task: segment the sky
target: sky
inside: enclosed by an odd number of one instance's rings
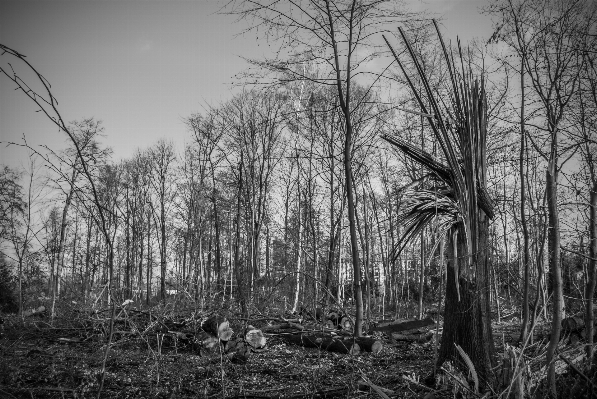
[[[0,0],[0,43],[26,55],[29,62],[51,83],[54,95],[59,100],[59,110],[66,121],[93,117],[102,121],[105,129],[102,143],[113,148],[115,161],[129,157],[138,149],[147,148],[161,138],[172,140],[180,151],[190,136],[183,122],[184,118],[230,99],[239,89],[237,75],[248,67],[243,58],[261,58],[270,53],[268,45],[257,40],[255,34],[238,35],[246,26],[233,17],[218,12],[227,1],[207,0],[184,1],[170,0],[87,0],[66,1],[57,0]],[[27,165],[27,152],[21,148],[6,145],[7,142],[21,142],[24,136],[30,146],[46,145],[56,152],[66,147],[67,139],[35,106],[9,79],[0,75],[0,163],[16,167]],[[411,10],[430,10],[443,18],[443,30],[447,36],[467,41],[474,37],[488,37],[491,33],[491,21],[478,10],[489,0],[406,0]],[[6,67],[6,56],[1,56],[0,61]]]

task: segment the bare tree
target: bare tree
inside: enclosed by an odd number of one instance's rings
[[[265,34],[268,39],[278,40],[287,51],[277,52],[286,59],[268,59],[264,61],[254,61],[255,65],[276,73],[282,73],[294,80],[310,80],[322,85],[330,85],[336,88],[338,103],[343,116],[345,133],[343,153],[344,176],[347,200],[347,210],[349,223],[355,304],[356,308],[355,335],[359,337],[362,333],[363,310],[361,265],[360,261],[355,211],[356,213],[353,167],[354,124],[353,114],[364,102],[353,101],[353,85],[358,75],[367,73],[365,67],[367,63],[378,55],[379,39],[375,34],[388,29],[393,24],[399,21],[404,21],[405,13],[392,1],[327,0],[322,3],[309,1],[287,2],[270,2],[250,0],[228,2],[228,10],[232,13],[251,22],[251,29],[265,29]],[[324,71],[316,80],[302,73],[302,69],[293,66],[309,63]]]
[[[172,176],[174,169],[174,162],[176,159],[174,151],[173,144],[164,140],[159,140],[149,151],[151,162],[151,170],[152,174],[151,185],[156,196],[157,204],[158,209],[153,212],[156,219],[156,224],[158,229],[160,254],[160,297],[162,301],[166,299],[166,282],[167,256],[167,226],[174,193],[174,189]]]
[[[49,120],[68,136],[75,149],[78,158],[81,162],[82,171],[90,187],[91,197],[97,211],[97,218],[96,222],[100,227],[108,248],[108,264],[110,279],[112,274],[114,255],[112,236],[111,236],[107,226],[107,211],[100,202],[100,195],[95,183],[93,174],[85,160],[83,151],[75,135],[67,125],[58,108],[58,103],[52,92],[50,84],[34,66],[26,60],[26,56],[11,48],[0,43],[0,55],[9,59],[17,60],[23,65],[27,73],[32,73],[36,80],[35,83],[42,87],[38,92],[19,75],[12,64],[8,63],[8,66],[0,66],[0,72],[15,84],[16,88],[25,94],[39,109]],[[108,298],[110,298],[111,281],[109,283]]]
[[[71,158],[70,162],[72,171],[69,177],[63,176],[66,184],[64,205],[62,211],[59,240],[57,248],[57,259],[56,263],[54,283],[51,290],[52,294],[52,315],[54,315],[54,306],[56,298],[60,296],[61,286],[61,270],[64,266],[65,244],[65,239],[67,227],[69,209],[77,190],[77,179],[81,173],[80,162],[75,148],[66,151],[66,156],[64,160]],[[71,129],[73,136],[77,141],[85,162],[91,167],[97,163],[104,161],[109,153],[107,149],[101,150],[96,139],[102,132],[101,122],[91,118],[80,120],[71,122],[69,128]]]
[[[577,123],[581,158],[584,165],[584,175],[589,187],[588,204],[588,229],[589,243],[587,277],[585,289],[585,323],[587,346],[587,359],[590,367],[595,362],[593,342],[594,324],[594,299],[597,282],[597,177],[596,153],[597,133],[597,36],[588,32],[580,32],[582,44],[580,48],[582,57],[581,66],[581,75],[580,88],[575,111],[574,119]],[[586,14],[590,18],[594,18],[595,14]]]
[[[558,179],[562,164],[570,155],[570,150],[574,147],[560,147],[563,137],[562,125],[579,85],[579,56],[580,32],[587,32],[593,22],[593,18],[583,18],[591,2],[577,0],[568,2],[524,0],[516,3],[509,1],[498,3],[492,11],[499,20],[500,30],[494,35],[502,38],[512,46],[521,58],[526,75],[530,80],[532,92],[538,101],[541,120],[537,124],[533,124],[544,136],[534,140],[529,136],[534,147],[543,157],[547,163],[546,174],[546,192],[549,221],[548,251],[553,294],[552,331],[547,353],[548,379],[551,395],[556,395],[554,356],[560,335],[564,309],[560,245],[561,238],[558,199]]]

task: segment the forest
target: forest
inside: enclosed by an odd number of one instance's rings
[[[597,3],[590,0],[495,0],[483,11],[493,19],[493,35],[466,43],[447,41],[438,21],[399,2],[378,0],[225,1],[221,11],[249,24],[249,31],[277,49],[274,58],[248,59],[236,96],[183,117],[189,136],[181,153],[167,135],[117,162],[103,140],[106,133],[100,115],[86,118],[62,114],[49,81],[10,43],[0,43],[0,76],[15,90],[9,96],[26,96],[47,118],[49,135],[68,138],[69,148],[34,147],[23,141],[0,144],[28,150],[27,168],[0,166],[0,398],[151,397],[321,398],[325,397],[490,398],[597,397],[595,308],[597,237]]]

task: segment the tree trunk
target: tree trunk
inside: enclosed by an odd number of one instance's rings
[[[84,300],[85,301],[87,300],[90,283],[89,278],[90,280],[90,267],[91,255],[90,250],[91,246],[92,224],[92,220],[90,216],[87,220],[87,232],[86,243],[85,266],[85,276],[82,282],[82,289]]]
[[[520,205],[521,221],[523,237],[523,258],[524,276],[522,320],[521,333],[520,341],[522,345],[526,344],[529,328],[529,313],[530,279],[529,235],[526,217],[526,186],[525,179],[526,175],[525,171],[526,139],[524,127],[525,126],[524,117],[525,106],[524,67],[524,56],[521,60],[520,78],[521,96],[521,103],[520,126],[521,133],[519,159],[520,196],[521,200]]]
[[[556,390],[555,353],[560,337],[564,303],[562,287],[562,278],[560,260],[560,241],[559,218],[557,206],[557,136],[552,137],[552,147],[550,159],[546,174],[546,182],[547,202],[549,222],[549,234],[548,246],[553,298],[552,323],[551,328],[550,341],[547,349],[546,360],[548,367],[548,386],[553,396],[557,395]]]
[[[421,319],[423,318],[424,309],[423,306],[424,282],[425,274],[424,276],[425,270],[425,256],[424,228],[420,234],[420,264],[419,285],[419,289],[418,312],[418,318]]]
[[[325,283],[326,290],[325,295],[325,306],[329,306],[329,293],[331,289],[332,272],[335,256],[336,239],[337,237],[335,233],[336,229],[335,222],[335,216],[334,183],[334,179],[335,159],[333,155],[333,150],[334,130],[332,127],[329,147],[330,161],[330,182],[329,186],[330,200],[330,211],[329,224],[330,222],[329,238],[328,257],[326,266]]]
[[[456,233],[451,234],[448,246],[448,258],[446,292],[443,335],[438,360],[438,369],[445,360],[450,360],[462,366],[463,371],[468,372],[463,359],[455,348],[458,344],[470,358],[482,384],[491,384],[491,374],[493,347],[493,338],[491,334],[491,326],[487,311],[489,286],[483,279],[483,272],[477,272],[477,281],[460,272],[464,266],[464,261],[467,257],[464,232],[461,226]],[[487,251],[487,236],[481,231],[488,228],[487,220],[483,220],[480,224],[479,246],[481,254],[472,258],[477,270],[483,269],[488,258],[482,253]]]
[[[238,194],[236,212],[235,235],[234,262],[234,266],[236,270],[237,277],[238,297],[241,307],[241,311],[243,315],[247,315],[247,304],[244,295],[244,289],[243,270],[240,264],[240,234],[241,212],[241,202],[243,182],[242,172],[243,164],[243,155],[241,152],[241,158],[239,166]]]
[[[151,247],[150,242],[151,242],[150,238],[151,228],[151,218],[150,211],[148,208],[147,217],[147,257],[146,288],[146,304],[149,305],[151,296],[151,274],[152,276],[151,269],[152,265],[151,258]]]
[[[355,301],[355,325],[354,334],[357,338],[362,335],[363,313],[363,304],[361,274],[358,249],[358,241],[356,229],[355,204],[355,196],[353,184],[352,161],[352,151],[353,129],[350,104],[351,96],[351,52],[346,60],[346,75],[344,81],[341,77],[341,71],[343,68],[340,64],[339,54],[335,34],[333,16],[330,6],[330,1],[326,0],[326,13],[328,20],[330,32],[329,33],[333,50],[335,71],[336,74],[335,79],[340,106],[345,120],[345,138],[343,152],[344,157],[343,161],[348,209],[349,226],[353,272],[353,294]],[[350,49],[353,44],[353,21],[356,1],[352,1],[350,15],[348,16],[349,30],[348,46]],[[345,85],[345,90],[343,87],[343,82]]]
[[[55,289],[55,295],[59,297],[61,288],[60,275],[64,266],[64,246],[66,231],[68,210],[72,201],[74,183],[77,173],[75,167],[75,165],[72,172],[71,179],[69,183],[69,192],[66,197],[65,204],[63,208],[60,231],[60,239],[58,249],[58,261],[56,266]]]
[[[589,250],[588,273],[585,295],[586,304],[585,309],[585,319],[587,343],[586,348],[587,357],[589,364],[589,369],[594,361],[593,335],[594,325],[593,301],[595,292],[596,282],[597,250],[597,182],[594,181],[590,195],[590,210],[589,229],[590,237]]]
[[[71,275],[71,279],[73,284],[73,288],[75,286],[76,266],[76,253],[78,237],[78,213],[75,213],[75,224],[73,241],[72,246],[72,259],[71,268],[72,270]]]
[[[300,168],[297,180],[298,194],[297,218],[298,226],[297,254],[296,269],[296,279],[295,292],[292,311],[295,312],[297,311],[299,299],[300,290],[301,272],[302,250],[302,238],[303,228],[301,207],[301,203]],[[297,161],[298,163],[298,156]]]
[[[165,301],[166,295],[165,281],[166,273],[166,231],[165,208],[165,177],[162,177],[161,187],[160,206],[160,236],[161,240],[160,245],[160,296],[162,301]]]
[[[271,278],[271,251],[270,228],[268,223],[266,226],[265,247],[265,275],[268,280]]]
[[[350,114],[348,110],[345,113],[347,130],[345,143],[344,156],[345,180],[347,195],[349,226],[353,272],[353,294],[355,301],[355,312],[356,310],[354,335],[359,338],[362,334],[363,316],[362,277],[359,259],[357,235],[356,228],[355,204],[351,160],[351,145],[352,127],[350,123]]]
[[[214,219],[215,237],[215,246],[216,250],[215,255],[216,279],[217,279],[216,284],[216,290],[217,290],[221,281],[221,255],[220,232],[220,226],[218,210],[215,195],[215,189],[212,196],[213,200]],[[214,188],[215,186],[215,180],[214,182]]]
[[[142,298],[143,274],[142,275],[143,269],[143,264],[144,244],[143,235],[144,237],[143,230],[143,219],[144,218],[140,217],[139,222],[140,227],[139,232],[139,256],[138,271],[137,288],[139,292],[138,294],[141,300]],[[140,211],[143,212],[143,210]]]
[[[133,253],[131,242],[131,225],[130,218],[131,210],[129,198],[128,188],[127,186],[125,199],[126,203],[126,209],[125,232],[125,259],[126,263],[125,270],[125,299],[130,297],[131,280],[132,268],[131,264],[132,262],[132,251]]]
[[[370,268],[370,244],[369,223],[367,207],[367,203],[365,189],[363,186],[363,217],[364,221],[363,225],[364,233],[364,243],[363,248],[364,262],[365,280],[366,288],[365,286],[366,296],[366,319],[369,320],[371,319],[371,308],[372,286],[371,280],[373,277]],[[358,223],[358,217],[357,220]]]

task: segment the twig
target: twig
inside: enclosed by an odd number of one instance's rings
[[[4,391],[5,390],[0,389],[0,393],[2,393],[4,395],[9,395],[11,397],[16,399],[16,397],[8,392]]]
[[[459,384],[459,385],[465,389],[470,393],[475,396],[479,397],[480,395],[474,392],[471,388],[464,384],[452,373],[447,370],[443,367],[441,367],[441,370],[447,374],[448,376],[452,378],[452,380]]]
[[[412,379],[405,375],[403,375],[402,378],[408,382],[418,386],[418,387],[423,388],[429,391],[434,392],[440,392],[432,388],[422,384]]]
[[[361,371],[361,376],[362,380],[358,382],[360,383],[358,384],[363,384],[368,386],[372,389],[383,399],[390,399],[388,395],[389,394],[393,394],[393,391],[381,387],[369,381],[365,374]]]
[[[110,321],[109,338],[106,347],[102,364],[101,377],[100,385],[98,390],[97,399],[101,399],[101,393],[104,385],[105,379],[106,364],[109,352],[109,351],[113,336],[114,325],[115,309],[116,309],[114,300],[112,300],[112,313]]]

